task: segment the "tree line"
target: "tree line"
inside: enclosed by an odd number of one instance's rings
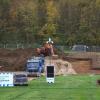
[[[26,44],[32,43],[36,43],[40,44],[47,40],[50,36],[56,44],[67,45],[79,44],[96,45],[100,45],[100,0],[0,0],[0,43],[28,43]]]

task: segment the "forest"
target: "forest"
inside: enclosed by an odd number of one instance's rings
[[[0,0],[0,43],[4,43],[2,44],[9,43],[24,43],[28,44],[35,43],[40,44],[47,40],[50,36],[51,37],[55,44],[64,45],[84,44],[89,45],[100,45],[100,0]]]

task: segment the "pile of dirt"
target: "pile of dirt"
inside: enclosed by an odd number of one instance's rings
[[[89,73],[100,74],[100,70],[96,70],[92,69],[92,65],[93,65],[92,59],[89,58],[99,57],[96,55],[95,57],[95,53],[91,54],[93,53],[88,53],[80,54],[82,53],[78,53],[76,54],[70,54],[66,56],[67,55],[65,55],[58,57],[59,56],[53,58],[51,63],[50,60],[51,59],[46,58],[46,65],[53,64],[54,64],[55,68],[56,75],[61,75],[74,74],[78,74],[76,73],[80,74]],[[35,50],[36,49],[30,48],[26,49],[18,49],[14,50],[4,49],[0,49],[0,71],[25,71],[25,67],[27,59],[28,59],[32,56],[37,56]],[[98,61],[99,63],[99,60],[95,60]],[[95,62],[94,65],[96,65]]]
[[[0,49],[0,67],[1,65],[0,70],[3,71],[24,71],[25,69],[26,60],[31,57],[31,56],[35,54],[34,50],[31,48],[27,48],[29,49],[20,49],[12,50],[4,49]]]
[[[55,71],[55,75],[64,75],[73,74],[77,74],[75,70],[73,68],[71,63],[66,61],[64,61],[61,59],[55,59],[45,58],[45,66],[52,65],[54,66]]]
[[[0,71],[25,71],[26,69],[26,63],[27,59],[28,59],[33,56],[38,56],[37,52],[36,54],[36,49],[30,48],[24,49],[20,48],[18,49],[13,50],[5,49],[0,49]]]

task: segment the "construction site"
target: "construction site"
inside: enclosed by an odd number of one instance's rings
[[[55,54],[50,58],[52,59],[49,59],[49,52],[44,51],[45,55],[45,66],[47,66],[48,65],[50,61],[49,60],[51,60],[51,62],[55,67],[55,71],[56,75],[60,75],[75,74],[100,74],[100,52],[84,52],[74,51],[76,52],[71,51],[67,53],[61,52],[60,50],[60,54],[57,48],[54,48],[54,49]],[[39,56],[38,52],[40,51],[36,50],[40,48],[36,48],[35,49],[31,48],[27,48],[25,49],[21,48],[13,50],[7,49],[2,48],[1,50],[0,48],[0,71],[25,71],[26,67],[25,67],[27,59],[31,58],[33,56]],[[42,47],[41,47],[42,50],[44,48]]]
[[[100,100],[100,0],[0,0],[0,100]]]

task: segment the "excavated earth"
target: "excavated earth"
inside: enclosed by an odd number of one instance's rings
[[[51,59],[48,57],[46,57],[45,62],[45,66],[49,66],[48,65],[52,66],[53,65],[54,66],[55,74],[56,75],[64,75],[73,74],[77,74],[75,70],[73,68],[71,63],[67,61],[65,61],[61,59]]]
[[[77,52],[79,53],[75,52],[77,53],[70,53],[65,56],[65,54],[62,58],[62,59],[71,63],[73,67],[73,68],[76,72],[80,74],[89,73],[96,74],[100,74],[100,53],[98,52]]]
[[[92,65],[92,63],[90,59],[72,59],[73,56],[74,56],[76,55],[72,55],[67,57],[65,54],[62,58],[61,55],[59,58],[53,59],[53,57],[50,61],[49,57],[46,57],[45,60],[45,66],[50,65],[54,65],[55,67],[55,74],[58,75],[76,74],[82,74],[89,73],[100,74],[100,70],[93,70],[91,69]],[[30,48],[26,49],[20,49],[12,50],[4,49],[0,49],[0,71],[25,71],[25,67],[27,59],[31,57],[32,56],[37,56],[35,50],[33,48]]]
[[[12,50],[4,49],[0,49],[0,70],[3,71],[24,71],[25,70],[25,66],[27,59],[31,57],[33,54],[34,56],[34,51],[31,47],[30,49],[20,49]]]

